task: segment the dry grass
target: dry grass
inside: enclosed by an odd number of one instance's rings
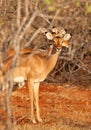
[[[31,123],[30,116],[29,117],[30,109],[30,105],[28,94],[28,88],[26,87],[23,88],[15,91],[12,96],[11,100],[12,104],[12,112],[14,112],[14,114],[12,116],[12,120],[14,120],[15,125],[13,126],[13,130],[90,130],[91,128],[90,126],[91,122],[90,116],[91,114],[91,103],[90,99],[91,91],[90,89],[88,90],[80,88],[74,85],[74,88],[73,85],[70,89],[68,85],[57,86],[50,84],[42,84],[40,87],[40,102],[41,112],[41,116],[43,120],[43,123],[37,123],[35,124]],[[0,110],[0,115],[2,115],[2,117],[3,121],[1,121],[0,122],[0,130],[4,130],[6,120],[4,112],[4,108]],[[4,97],[2,100],[4,106]],[[3,124],[1,124],[1,122],[5,123]],[[14,119],[15,116],[15,121]]]
[[[54,124],[53,126],[41,125],[36,125],[32,126],[29,124],[25,124],[23,125],[17,125],[14,130],[90,130],[90,128],[86,128],[88,127],[84,128],[82,126],[82,128],[78,126],[79,127],[75,126],[72,126],[60,124]]]

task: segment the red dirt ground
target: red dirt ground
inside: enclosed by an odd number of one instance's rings
[[[76,125],[80,127],[84,127],[89,128],[87,127],[91,125],[91,89],[87,89],[81,88],[78,86],[70,86],[65,84],[61,86],[49,84],[45,83],[47,84],[41,84],[40,89],[40,101],[41,115],[43,119],[45,124],[52,125],[55,123],[62,122],[65,124],[74,125],[74,126]],[[29,115],[30,111],[29,106],[30,108],[30,103],[28,93],[28,89],[26,86],[21,89],[19,89],[14,92],[13,93],[11,98],[12,114],[12,119],[15,118],[15,119],[18,123],[19,124],[30,123],[30,120]],[[1,120],[0,125],[1,123],[6,121],[5,111],[4,106],[4,92],[2,95],[3,98],[1,98],[1,106],[0,110]]]

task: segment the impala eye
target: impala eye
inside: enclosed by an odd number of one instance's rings
[[[60,44],[64,43],[64,40],[62,40],[61,39]]]

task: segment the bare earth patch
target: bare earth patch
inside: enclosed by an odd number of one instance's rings
[[[37,123],[36,125],[32,124],[30,118],[30,102],[28,92],[28,88],[26,85],[24,88],[16,90],[17,91],[13,92],[11,99],[12,113],[12,121],[14,120],[20,125],[24,125],[26,124],[31,126],[31,129],[35,129],[42,128],[51,130],[52,127],[55,126],[55,129],[62,130],[89,130],[91,129],[90,124],[91,126],[91,90],[89,89],[80,88],[79,86],[70,86],[66,84],[58,86],[50,84],[41,84],[40,89],[40,102],[41,114],[43,121],[43,123],[41,124]],[[5,113],[4,101],[5,99],[4,92],[1,96],[0,116],[1,119],[0,124],[1,126],[5,125],[6,118]]]

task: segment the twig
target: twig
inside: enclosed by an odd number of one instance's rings
[[[19,36],[26,22],[28,18],[28,16],[24,17],[24,18],[22,22],[20,27],[19,27],[13,40],[16,41],[16,40]]]
[[[42,17],[46,22],[50,24],[50,22],[48,18],[49,17],[46,17],[43,13],[39,13],[41,14],[38,14],[38,16]]]
[[[27,30],[31,25],[35,18],[39,12],[40,11],[36,10],[31,17],[25,27],[23,31],[23,33],[22,31],[18,38],[17,40],[18,41],[13,44],[15,44],[15,48],[17,43],[19,44],[21,40],[25,34],[25,33]]]
[[[20,121],[24,119],[30,115],[25,115],[21,117],[14,122],[16,124]]]
[[[36,10],[38,8],[39,0],[36,0],[35,9]]]
[[[29,14],[29,0],[25,0],[25,11],[27,17]]]
[[[17,0],[17,6],[18,4],[17,9],[17,27],[21,26],[20,25],[21,13],[21,0]]]
[[[30,39],[26,44],[25,47],[29,46],[31,43],[38,35],[41,31],[41,28],[40,28],[36,30]]]
[[[61,60],[72,61],[72,58],[70,57],[64,56],[60,56],[59,59]]]
[[[16,35],[14,39],[14,47],[16,55],[15,56],[16,58],[14,59],[16,59],[20,51],[20,42],[25,34],[27,30],[31,25],[38,13],[38,10],[36,10],[31,17],[28,22],[25,20],[27,20],[27,17],[25,18],[23,24],[22,22],[22,27],[20,27],[20,28]],[[24,26],[25,22],[26,22],[28,23],[25,25],[25,28]],[[23,29],[22,33],[21,30],[21,29]],[[20,31],[21,33],[19,36]],[[24,28],[24,29],[22,28],[23,26]]]
[[[55,20],[60,12],[60,9],[58,9],[55,14],[55,16],[54,16],[50,25],[49,28],[50,30],[52,28]]]
[[[88,69],[84,63],[79,59],[77,57],[77,59],[81,65],[80,66],[82,69],[86,71],[90,74],[91,74],[91,70],[88,70]]]

